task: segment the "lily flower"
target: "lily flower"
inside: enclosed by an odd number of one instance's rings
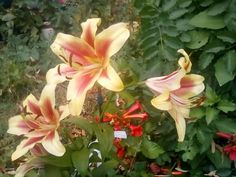
[[[9,128],[7,132],[11,134],[18,135],[18,136],[23,135],[25,138],[17,147],[15,152],[13,153],[11,157],[13,161],[26,154],[30,150],[36,148],[38,144],[42,144],[43,148],[49,153],[56,156],[61,156],[65,153],[65,149],[63,145],[60,140],[57,130],[60,124],[60,121],[68,115],[68,110],[67,112],[65,108],[65,111],[60,115],[59,111],[54,108],[55,104],[55,85],[46,85],[43,90],[39,101],[31,94],[24,100],[23,104],[24,108],[24,112],[22,114],[9,118]]]
[[[182,142],[185,136],[186,126],[185,118],[189,118],[190,108],[195,106],[198,104],[196,96],[202,92],[205,87],[203,83],[205,77],[195,74],[186,74],[191,71],[192,64],[187,53],[182,49],[178,50],[178,52],[183,55],[178,61],[180,68],[168,75],[159,77],[154,77],[146,80],[146,85],[153,91],[156,96],[155,98],[151,100],[151,104],[158,109],[168,111],[171,116],[174,120],[176,125],[178,136],[178,141]]]
[[[81,24],[83,30],[80,38],[71,35],[60,33],[57,35],[55,40],[51,46],[52,51],[65,63],[57,65],[55,68],[49,70],[46,76],[47,82],[53,84],[57,84],[68,80],[69,82],[67,93],[67,100],[70,100],[69,107],[71,115],[78,115],[81,113],[83,104],[88,90],[92,88],[96,81],[101,85],[107,89],[118,92],[124,89],[123,84],[118,74],[110,64],[110,60],[111,56],[118,52],[128,38],[130,34],[126,23],[119,23],[112,25],[98,34],[96,36],[97,27],[102,21],[98,18],[92,18]]]

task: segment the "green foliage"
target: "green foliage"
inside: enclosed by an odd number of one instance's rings
[[[236,8],[236,0],[217,1],[207,0],[208,1],[192,0],[172,0],[168,1],[160,0],[135,0],[134,5],[139,16],[141,26],[138,38],[139,60],[137,60],[140,72],[140,80],[155,76],[160,76],[169,73],[177,68],[176,62],[179,57],[177,55],[177,49],[183,48],[190,53],[190,57],[193,64],[192,70],[196,73],[201,73],[205,78],[206,89],[204,95],[205,99],[203,107],[198,107],[191,110],[190,116],[193,122],[187,124],[186,140],[182,143],[174,144],[173,141],[169,141],[175,132],[167,133],[172,129],[168,127],[164,130],[162,135],[163,119],[168,115],[158,115],[151,111],[152,121],[161,124],[160,129],[148,133],[153,136],[152,132],[160,133],[160,137],[157,138],[157,142],[166,150],[158,159],[159,164],[167,164],[171,160],[167,158],[163,163],[162,157],[167,156],[172,156],[171,151],[179,154],[173,157],[183,160],[192,167],[186,166],[191,171],[190,176],[201,176],[215,169],[220,176],[232,176],[235,172],[230,169],[231,162],[227,156],[223,156],[225,160],[221,161],[221,166],[217,166],[214,159],[219,163],[217,159],[221,152],[209,153],[211,150],[212,143],[216,138],[214,134],[217,131],[235,133],[235,112],[236,108],[235,104],[236,96],[234,92],[236,71],[235,66],[235,47],[236,43],[235,36],[235,27],[236,21],[234,8]],[[142,73],[143,69],[148,72],[143,75]],[[150,93],[143,92],[146,96]],[[135,73],[139,73],[138,68]],[[147,106],[149,111],[151,106]],[[143,57],[144,61],[140,62]]]
[[[45,164],[45,169],[37,173],[29,172],[27,176],[35,176],[39,174],[43,177],[52,176],[64,177],[95,176],[153,176],[149,167],[150,163],[157,163],[159,168],[166,167],[170,170],[175,170],[176,165],[180,163],[182,169],[189,171],[185,176],[195,177],[204,175],[216,170],[216,175],[228,177],[235,176],[236,172],[233,168],[234,164],[221,149],[227,144],[214,135],[218,131],[236,133],[236,123],[235,119],[236,99],[235,87],[236,61],[235,47],[236,41],[235,33],[236,25],[236,0],[215,1],[211,0],[202,1],[198,0],[135,0],[121,3],[124,8],[116,7],[116,1],[98,0],[81,1],[78,9],[59,4],[55,1],[43,1],[15,0],[10,10],[3,9],[0,13],[0,31],[4,44],[1,50],[0,62],[3,66],[0,72],[0,97],[8,98],[9,93],[16,93],[28,91],[25,85],[34,85],[36,79],[45,74],[51,63],[47,59],[52,57],[48,49],[52,39],[44,40],[41,31],[45,21],[50,22],[55,31],[60,31],[77,35],[79,23],[90,16],[99,16],[104,18],[104,23],[108,24],[112,21],[128,21],[139,20],[139,32],[132,34],[129,44],[112,65],[120,69],[126,88],[118,95],[125,103],[118,108],[114,103],[118,99],[114,93],[106,93],[105,103],[101,105],[100,117],[106,112],[117,113],[120,108],[124,111],[124,107],[133,103],[136,98],[142,101],[145,110],[149,113],[149,121],[143,125],[143,137],[129,137],[122,141],[121,145],[127,153],[121,160],[117,156],[117,152],[113,144],[114,136],[113,127],[105,123],[89,121],[81,117],[76,117],[64,120],[64,123],[75,126],[77,130],[85,130],[85,135],[72,138],[66,130],[62,141],[66,141],[66,152],[61,158],[50,155],[40,158]],[[205,78],[206,90],[201,99],[205,99],[202,107],[197,107],[191,110],[190,117],[187,121],[186,137],[184,142],[177,142],[177,135],[174,122],[168,113],[161,112],[152,107],[150,103],[153,94],[142,86],[144,80],[151,77],[164,75],[176,70],[178,55],[176,51],[183,47],[190,55],[193,66],[194,73],[201,73]],[[126,12],[127,8],[132,14],[116,16],[117,12]],[[36,84],[40,84],[44,81],[40,81]]]

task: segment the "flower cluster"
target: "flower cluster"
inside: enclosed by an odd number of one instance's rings
[[[101,22],[100,18],[92,18],[81,24],[82,28],[82,33],[80,37],[75,37],[71,35],[61,33],[57,34],[55,40],[51,46],[52,51],[64,62],[49,70],[46,75],[47,85],[43,88],[39,101],[31,94],[24,100],[22,113],[9,119],[9,126],[8,133],[14,134],[19,136],[23,135],[25,139],[17,146],[16,150],[12,155],[12,160],[15,160],[26,154],[28,151],[37,152],[38,147],[47,153],[57,156],[62,156],[66,150],[60,139],[60,121],[70,115],[80,115],[83,107],[87,92],[93,87],[96,82],[105,88],[112,91],[118,92],[124,90],[124,85],[119,75],[110,64],[110,58],[120,50],[130,36],[127,23],[118,23],[111,26],[97,34],[97,29]],[[190,108],[197,105],[196,96],[204,90],[203,77],[195,74],[187,74],[191,69],[192,64],[186,52],[182,48],[178,52],[184,56],[179,59],[180,68],[172,73],[166,76],[150,78],[146,80],[146,85],[153,91],[156,96],[150,103],[158,109],[168,111],[171,116],[175,121],[180,142],[184,140],[186,125],[184,118],[188,118]],[[122,157],[124,153],[124,149],[121,144],[121,140],[119,132],[125,136],[124,131],[128,130],[131,136],[141,137],[143,133],[142,125],[148,116],[144,111],[139,101],[138,101],[128,109],[120,114],[116,114],[104,113],[103,122],[108,122],[114,127],[115,133],[115,137],[114,144],[117,148],[118,156]],[[60,106],[56,110],[55,95],[56,85],[65,81],[69,81],[66,98],[68,100],[66,105]],[[27,171],[39,165],[41,167],[42,163],[36,159],[27,161],[24,167],[20,166],[17,172],[23,176]],[[30,163],[34,165],[29,166]]]
[[[120,115],[119,114],[115,114],[105,113],[105,115],[103,119],[103,122],[108,122],[114,127],[115,133],[114,145],[116,146],[117,150],[118,157],[122,157],[124,155],[125,151],[124,147],[121,144],[122,138],[126,138],[127,134],[126,135],[126,130],[129,129],[130,131],[130,135],[133,136],[138,137],[142,136],[143,132],[142,124],[147,120],[148,116],[148,114],[144,111],[142,106],[140,102],[137,100],[131,107]]]

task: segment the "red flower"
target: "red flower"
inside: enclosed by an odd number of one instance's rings
[[[134,125],[130,125],[129,127],[131,131],[131,135],[133,136],[137,136],[138,137],[142,136],[142,128],[139,124],[138,126]]]
[[[121,145],[121,139],[117,138],[115,138],[114,142],[113,142],[117,150],[117,154],[119,158],[122,158],[123,157],[125,152],[125,148]]]
[[[232,160],[236,160],[236,145],[233,146],[229,145],[225,147],[224,146],[224,151],[229,154],[229,158]]]
[[[231,139],[233,135],[228,133],[222,132],[217,132],[216,135],[222,138],[229,139]]]

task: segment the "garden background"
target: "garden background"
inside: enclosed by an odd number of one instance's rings
[[[59,61],[51,51],[50,46],[57,32],[61,32],[79,36],[81,32],[80,23],[91,17],[98,17],[102,19],[101,29],[118,22],[128,22],[131,35],[128,41],[121,51],[113,59],[112,64],[119,72],[126,87],[119,95],[128,107],[136,100],[140,100],[149,116],[148,121],[143,126],[143,134],[142,138],[131,137],[126,140],[129,145],[126,149],[127,153],[126,158],[120,159],[109,155],[103,165],[94,170],[88,169],[82,165],[83,171],[79,174],[69,170],[78,167],[63,159],[46,159],[47,165],[45,176],[96,176],[139,176],[143,177],[157,175],[162,168],[168,169],[168,175],[176,175],[171,172],[181,163],[181,168],[177,172],[182,171],[181,176],[188,176],[195,177],[210,176],[231,177],[236,176],[235,161],[229,156],[236,152],[236,107],[236,84],[235,80],[236,68],[236,0],[128,0],[87,0],[69,1],[64,2],[43,0],[20,0],[6,1],[2,0],[0,7],[0,143],[0,176],[5,177],[9,176],[8,172],[15,169],[20,162],[11,162],[10,157],[16,146],[21,141],[17,137],[7,134],[8,124],[8,118],[19,113],[22,100],[30,93],[39,96],[42,89],[46,82],[45,77],[47,70],[55,66]],[[174,71],[179,57],[177,50],[183,48],[190,56],[193,65],[192,69],[194,73],[204,76],[206,88],[202,97],[204,104],[191,110],[184,142],[178,142],[174,123],[167,113],[155,109],[150,103],[153,94],[140,82],[152,77],[162,76]],[[97,86],[94,92],[89,93],[82,116],[92,118],[101,109],[113,113],[119,110],[114,106],[115,94],[102,90],[101,94]],[[217,132],[231,133],[230,138],[222,138]],[[230,145],[233,149],[229,152],[225,152],[223,148]],[[32,177],[37,176],[36,172],[31,171],[27,176]],[[60,85],[59,92],[63,92],[66,88]],[[98,96],[103,98],[104,102],[99,102]],[[80,171],[81,165],[76,169]]]

